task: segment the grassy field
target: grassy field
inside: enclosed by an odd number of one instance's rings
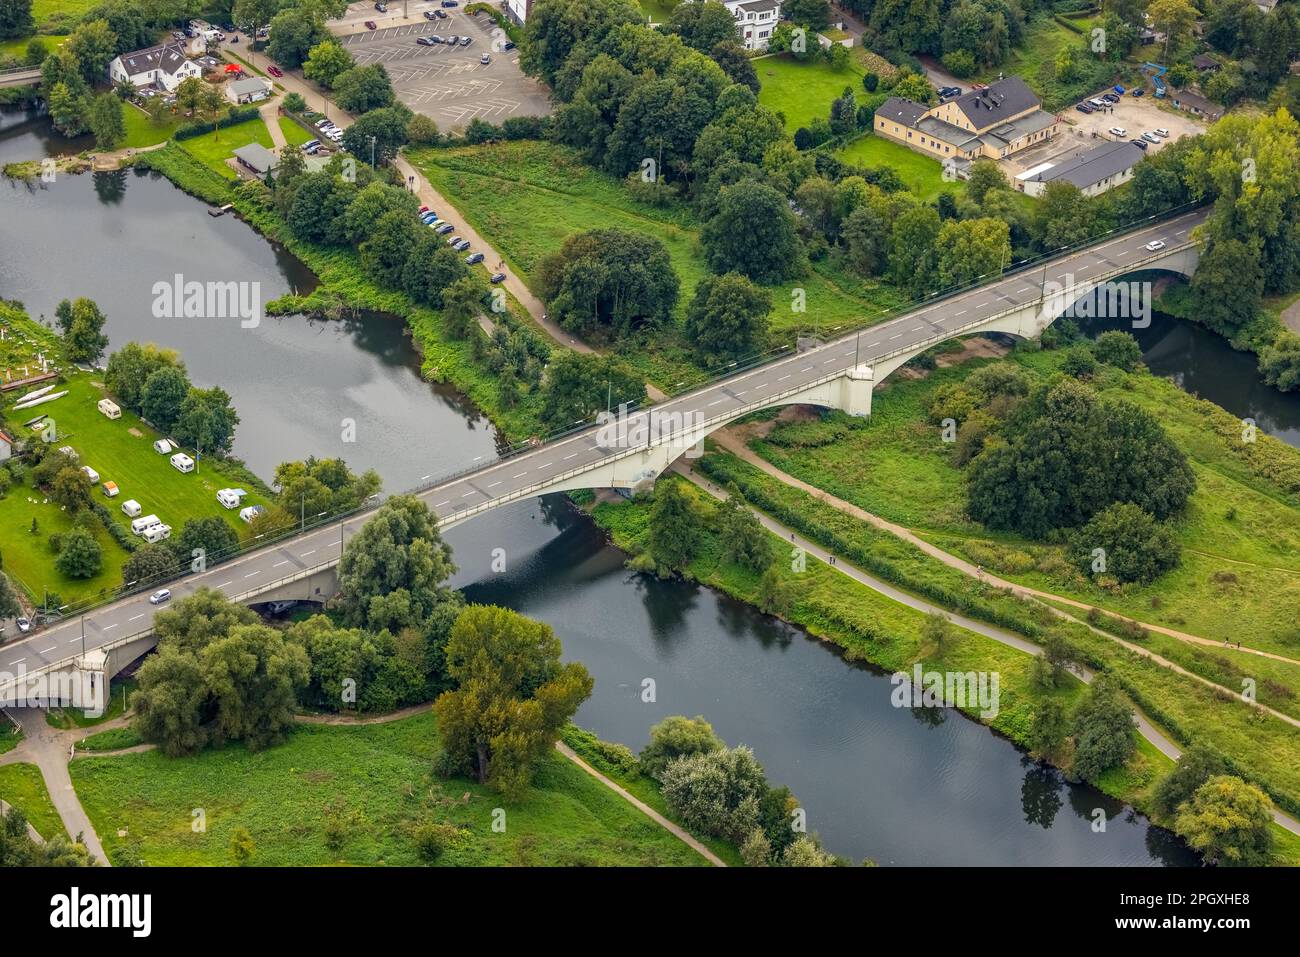
[[[1300,629],[1293,611],[1300,603],[1300,504],[1296,495],[1255,471],[1242,456],[1239,423],[1228,414],[1186,394],[1170,382],[1144,374],[1111,374],[1098,382],[1102,394],[1125,399],[1154,413],[1189,457],[1199,484],[1185,515],[1174,524],[1184,555],[1181,566],[1150,585],[1113,591],[1100,588],[1064,566],[1057,548],[988,532],[964,518],[964,475],[949,462],[950,449],[925,417],[933,390],[974,370],[974,362],[936,372],[923,380],[896,380],[878,394],[870,421],[856,422],[835,414],[820,422],[780,426],[754,449],[784,470],[887,519],[914,528],[932,541],[1012,580],[1088,602],[1139,619],[1218,640],[1247,640],[1253,646],[1300,658]],[[1020,353],[1011,359],[1035,377],[1044,379],[1060,362],[1060,352]],[[1300,452],[1263,439],[1283,462],[1300,463]]]
[[[992,83],[1001,75],[1020,75],[1043,99],[1043,107],[1048,110],[1059,110],[1085,95],[1110,85],[1118,67],[1114,64],[1099,62],[1086,51],[1090,35],[1075,33],[1045,13],[1026,24],[1022,42],[1004,63],[986,70],[972,78],[972,82]],[[1055,79],[1054,66],[1058,53],[1065,47],[1073,47],[1079,52],[1080,80],[1069,84],[1061,84]]]
[[[698,225],[691,210],[683,204],[660,209],[643,205],[631,199],[618,181],[589,167],[573,150],[532,140],[448,150],[430,150],[414,153],[411,159],[505,258],[510,268],[530,283],[541,258],[559,248],[567,236],[584,230],[613,227],[649,234],[663,242],[682,285],[675,317],[680,321],[696,285],[707,273],[698,246]],[[823,261],[805,278],[772,288],[774,307],[771,317],[774,341],[788,342],[793,332],[846,327],[901,304],[894,287],[853,277]],[[660,336],[650,349],[629,349],[625,357],[657,383],[669,387],[694,372],[671,337]],[[792,312],[792,291],[797,287],[806,290],[807,312]]]
[[[901,144],[869,132],[836,153],[837,157],[846,162],[864,166],[885,166],[895,170],[911,192],[927,202],[932,202],[942,193],[956,194],[964,190],[964,184],[958,180],[945,181],[942,176],[942,167],[939,161],[920,154]]]
[[[270,133],[260,116],[243,122],[179,142],[180,147],[201,162],[204,166],[228,179],[235,180],[236,174],[226,162],[237,148],[256,142],[268,149],[275,148]]]
[[[126,409],[118,420],[109,420],[97,410],[97,401],[107,394],[90,374],[74,373],[59,388],[69,394],[37,408],[55,420],[59,434],[58,445],[69,445],[79,454],[79,463],[98,470],[101,482],[114,481],[121,493],[110,500],[97,485],[91,496],[105,505],[118,523],[129,530],[130,518],[121,512],[120,504],[130,498],[140,502],[145,514],[156,514],[176,531],[190,518],[219,515],[240,533],[245,528],[235,513],[217,504],[215,490],[226,487],[244,487],[249,491],[248,504],[268,502],[265,491],[210,459],[201,459],[197,471],[183,475],[170,465],[169,456],[157,454],[151,446],[159,434]],[[6,571],[25,586],[38,601],[46,587],[70,602],[110,592],[121,584],[121,568],[128,555],[100,526],[92,530],[101,545],[104,561],[100,574],[80,581],[63,577],[54,567],[55,555],[47,545],[49,535],[71,529],[72,518],[29,485],[14,485],[0,502],[0,528],[3,532]],[[25,420],[22,412],[9,412],[12,427]],[[37,535],[30,534],[33,520],[37,522]],[[24,328],[39,329],[28,321]]]
[[[53,15],[64,15],[74,17],[79,17],[98,4],[96,0],[33,0],[31,9],[33,18],[38,27]]]
[[[13,57],[22,61],[25,57],[27,48],[33,37],[23,37],[0,42],[0,56]],[[51,36],[43,35],[36,37],[47,51],[52,51],[62,44],[66,38],[62,36]]]
[[[847,66],[838,71],[819,58],[801,62],[788,55],[772,55],[756,60],[754,64],[760,82],[759,103],[768,109],[784,115],[786,130],[792,134],[800,127],[806,127],[816,117],[828,119],[832,101],[842,95],[845,87],[852,89],[860,102],[868,95],[862,84],[863,68],[851,59]]]
[[[20,809],[37,831],[47,840],[64,833],[62,821],[52,803],[39,768],[32,763],[16,763],[0,766],[0,797],[12,806]]]
[[[93,728],[125,713],[136,689],[136,681],[132,678],[114,678],[110,685],[111,696],[102,714],[96,717],[88,717],[83,709],[52,707],[45,711],[46,722],[52,727],[61,729],[86,728]]]
[[[234,827],[247,827],[256,845],[254,865],[419,865],[413,831],[423,823],[451,823],[461,831],[437,863],[464,866],[523,865],[704,865],[704,859],[579,768],[555,753],[543,761],[533,787],[523,799],[513,803],[470,781],[432,779],[428,768],[438,740],[433,715],[429,713],[394,722],[356,727],[300,725],[286,744],[254,754],[236,745],[173,761],[155,752],[73,760],[70,771],[82,803],[109,851],[123,844],[119,828],[139,843],[144,860],[151,865],[230,865],[229,841]],[[327,846],[323,823],[332,816],[346,820],[345,839],[337,849]],[[492,832],[493,809],[505,809],[506,832]],[[206,814],[206,832],[196,833],[190,827],[196,807]]]
[[[1281,807],[1300,814],[1300,761],[1294,727],[1255,709],[1237,696],[1210,689],[1155,662],[1123,649],[1119,644],[1084,625],[1056,620],[1043,607],[981,583],[960,571],[943,564],[895,536],[855,518],[728,455],[714,453],[700,460],[695,467],[717,481],[735,481],[749,500],[845,558],[906,591],[1039,641],[1049,625],[1077,649],[1078,658],[1115,676],[1137,705],[1180,745],[1205,744],[1225,755],[1238,773],[1264,788]],[[1114,796],[1147,808],[1146,797],[1155,774],[1168,763],[1142,750],[1126,768],[1106,775],[1095,783]],[[854,638],[869,660],[893,669],[894,661],[877,657],[883,650],[871,641],[877,627],[875,619],[854,617],[855,603],[836,610],[844,628],[867,635]],[[1279,848],[1280,861],[1300,864],[1300,841],[1287,838]],[[1172,638],[1160,644],[1154,637],[1143,642],[1154,652],[1174,658]],[[1183,644],[1178,663],[1197,671],[1188,659],[1202,651]],[[1004,687],[1018,686],[1024,676],[1004,673]],[[725,474],[709,467],[713,460],[727,468]],[[964,667],[980,668],[978,656]],[[1012,740],[1020,740],[1013,729],[1008,732]]]
[[[123,112],[126,131],[126,136],[120,147],[137,149],[164,142],[170,138],[180,123],[184,121],[183,117],[168,115],[164,118],[162,123],[154,123],[144,111],[131,104],[125,104]]]
[[[288,144],[294,147],[298,147],[314,138],[313,135],[289,117],[278,117],[278,124]]]

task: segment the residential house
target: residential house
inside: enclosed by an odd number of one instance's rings
[[[771,37],[780,19],[781,7],[781,0],[724,0],[724,4],[736,20],[740,43],[746,50],[767,50]]]
[[[123,54],[113,59],[108,66],[109,80],[114,83],[127,82],[137,89],[151,88],[172,93],[186,77],[198,77],[202,75],[201,67],[186,55],[185,48],[181,43],[173,41],[150,48]]]
[[[237,105],[254,103],[266,99],[271,95],[272,89],[271,83],[262,77],[253,76],[232,81],[225,84],[225,94],[228,100]]]
[[[4,431],[0,431],[0,461],[8,460],[12,456],[14,447],[16,443],[14,438],[9,435]]]
[[[877,134],[896,140],[922,153],[963,165],[977,158],[1001,159],[1051,139],[1058,132],[1059,118],[1041,109],[1040,100],[1021,78],[1013,76],[931,107],[898,97],[888,98],[875,113],[874,128]]]
[[[1202,96],[1188,91],[1176,91],[1171,88],[1168,92],[1169,101],[1176,108],[1213,122],[1222,116],[1223,108]]]
[[[1062,162],[1047,162],[1015,176],[1015,187],[1030,196],[1039,197],[1052,182],[1069,182],[1086,195],[1095,196],[1131,179],[1135,168],[1145,155],[1143,150],[1131,142],[1107,142],[1082,152]]]

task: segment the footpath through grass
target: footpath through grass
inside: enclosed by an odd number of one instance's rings
[[[511,802],[469,780],[436,780],[428,770],[438,743],[432,712],[397,721],[363,726],[299,725],[285,744],[256,754],[238,746],[207,750],[191,758],[169,759],[154,751],[112,757],[75,759],[69,768],[80,799],[109,853],[132,842],[150,865],[231,865],[230,840],[235,827],[248,828],[256,847],[251,863],[267,866],[349,864],[420,865],[414,833],[422,823],[454,824],[458,833],[436,863],[450,866],[551,865],[697,866],[707,864],[702,857],[557,752],[543,759],[534,785],[522,800]],[[329,821],[338,821],[342,841],[332,848],[325,830]],[[207,829],[197,834],[191,827],[194,808],[203,808]],[[505,833],[493,832],[493,811],[505,809]]]
[[[1149,585],[1108,589],[1097,586],[1066,562],[1063,548],[986,530],[965,518],[965,474],[951,462],[952,449],[926,415],[937,388],[963,378],[984,362],[976,361],[937,371],[919,380],[894,380],[878,392],[867,422],[832,413],[818,421],[781,425],[751,447],[779,468],[883,518],[908,526],[938,545],[1015,582],[1082,601],[1131,617],[1215,640],[1243,643],[1300,660],[1300,624],[1294,610],[1300,606],[1300,451],[1264,435],[1243,444],[1240,420],[1208,402],[1188,395],[1171,382],[1147,374],[1107,371],[1093,382],[1102,396],[1126,401],[1151,411],[1188,457],[1199,482],[1186,513],[1173,526],[1183,552],[1180,566]],[[1003,361],[1014,363],[1039,382],[1058,370],[1063,353],[1021,351]],[[1286,682],[1300,691],[1300,679]]]
[[[443,150],[434,149],[412,152],[411,160],[493,246],[517,274],[537,292],[536,271],[543,257],[558,250],[569,235],[592,229],[617,228],[653,236],[664,244],[682,286],[673,320],[680,324],[697,284],[708,274],[699,246],[699,223],[692,208],[681,202],[658,208],[634,201],[618,180],[587,165],[575,150],[540,141],[515,141]],[[898,292],[888,284],[857,278],[828,261],[815,264],[808,276],[772,288],[772,344],[787,343],[800,332],[848,327],[903,304]],[[683,344],[679,328],[656,330],[649,342],[621,345],[623,357],[661,387],[669,388],[700,373]],[[795,288],[806,291],[806,311],[794,312]]]

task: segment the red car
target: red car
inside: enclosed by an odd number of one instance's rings
[[[278,78],[284,75],[281,69],[274,65],[269,65],[267,70],[271,75]]]
[[[365,25],[369,30],[373,30],[377,29],[377,24],[374,20],[365,21]]]

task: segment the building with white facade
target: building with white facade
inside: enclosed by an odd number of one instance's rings
[[[109,79],[114,83],[126,82],[138,89],[150,87],[172,93],[186,77],[199,77],[203,74],[200,66],[186,55],[185,46],[175,41],[153,47],[120,55],[111,61],[108,68]]]
[[[1015,187],[1030,196],[1040,197],[1052,182],[1068,182],[1088,196],[1095,196],[1130,180],[1135,168],[1145,155],[1144,151],[1133,143],[1125,142],[1108,142],[1077,154],[1060,162],[1043,163],[1016,176]]]
[[[764,50],[768,47],[772,34],[780,20],[781,0],[725,0],[724,5],[735,16],[740,41],[746,50]]]

